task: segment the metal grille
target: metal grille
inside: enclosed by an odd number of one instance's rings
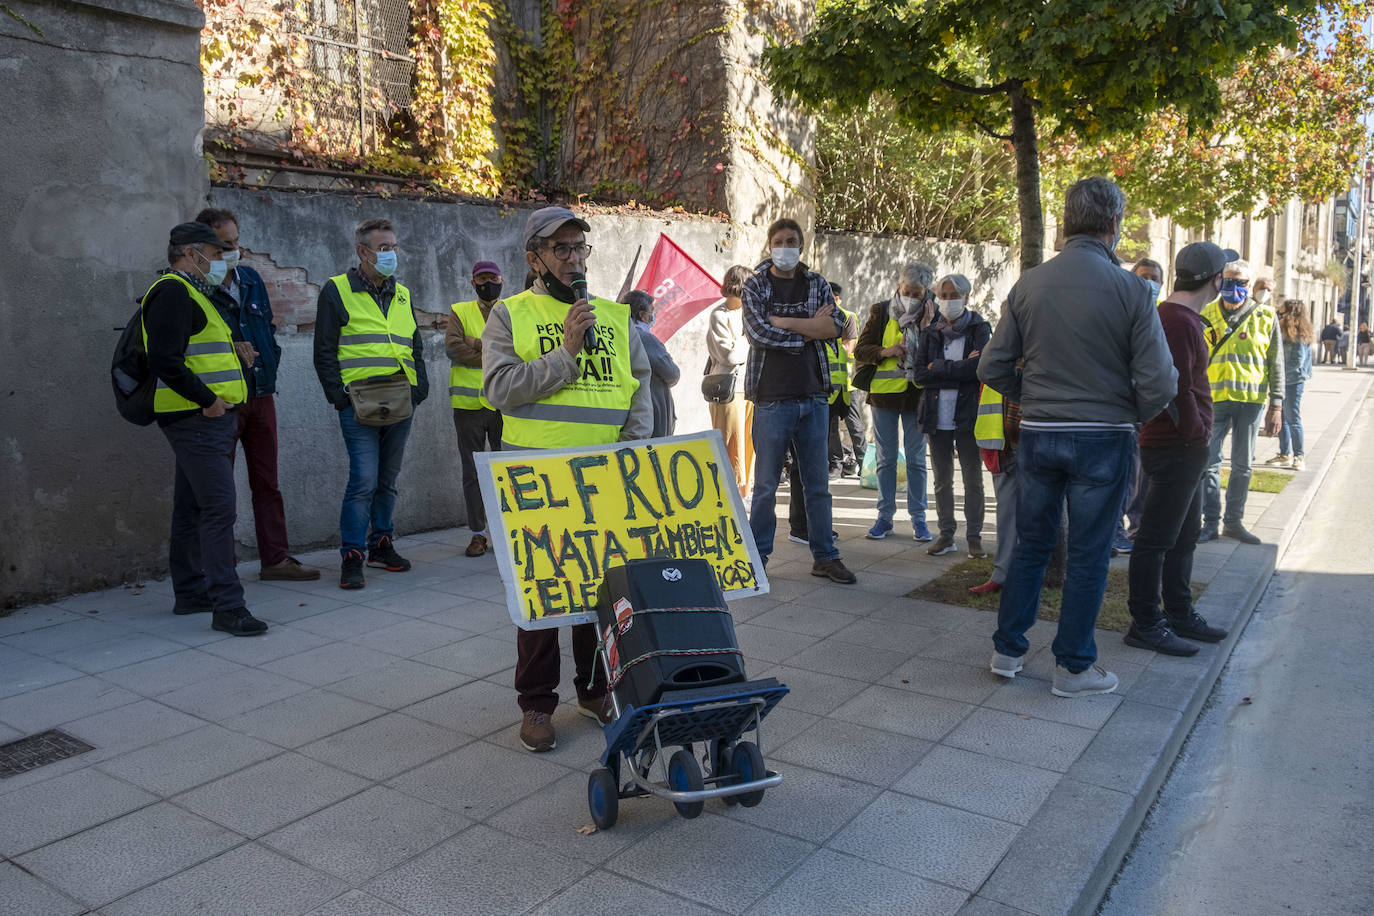
[[[72,736],[58,730],[50,730],[0,745],[0,779],[8,778],[65,759],[93,750],[92,746]]]
[[[411,107],[414,60],[410,55],[411,8],[407,0],[295,0],[299,36],[305,43],[307,85],[297,87],[297,99],[308,111],[302,111],[306,123],[327,134],[326,147],[335,152],[351,151],[361,155],[377,148],[395,114]]]

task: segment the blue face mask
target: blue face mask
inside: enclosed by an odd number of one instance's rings
[[[1222,301],[1230,305],[1238,305],[1246,301],[1249,295],[1248,287],[1236,278],[1225,278],[1222,282],[1220,297]]]
[[[202,253],[196,253],[206,261],[206,268],[203,274],[206,283],[211,287],[215,287],[221,285],[227,275],[228,265],[224,260],[211,260]]]
[[[376,258],[373,266],[377,273],[383,277],[389,277],[393,275],[397,267],[397,252],[393,251],[376,252]]]
[[[1158,302],[1161,291],[1161,285],[1150,280],[1146,280],[1150,290],[1151,302]]]

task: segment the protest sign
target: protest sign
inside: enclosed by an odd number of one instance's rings
[[[475,454],[489,528],[512,619],[523,629],[540,629],[595,621],[596,595],[607,567],[646,557],[702,558],[708,561],[727,599],[767,593],[768,585],[719,431],[597,446],[544,450],[484,452]]]

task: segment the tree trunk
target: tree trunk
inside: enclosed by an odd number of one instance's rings
[[[1034,110],[1030,99],[1026,96],[1022,87],[1018,84],[1009,89],[1012,129],[1012,141],[1016,162],[1016,173],[1021,234],[1021,267],[1023,271],[1041,263],[1043,259],[1044,239],[1044,221],[1040,190],[1040,175]]]

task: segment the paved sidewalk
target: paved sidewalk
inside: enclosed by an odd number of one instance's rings
[[[1183,661],[1125,647],[1117,633],[1098,633],[1102,661],[1122,678],[1119,694],[1068,701],[1049,695],[1051,627],[1037,626],[1025,675],[1006,683],[987,672],[993,615],[901,597],[963,556],[928,557],[903,524],[886,542],[865,541],[874,494],[846,484],[835,489],[841,548],[860,582],[847,588],[812,578],[805,548],[782,541],[769,570],[773,592],[731,605],[751,677],[776,676],[793,690],[765,724],[765,755],[785,780],[754,810],[711,804],[697,821],[682,821],[659,799],[626,800],[616,828],[584,837],[586,775],[603,748],[600,730],[565,704],[556,715],[558,750],[535,756],[519,748],[513,688],[514,640],[493,560],[462,557],[465,529],[431,532],[397,542],[416,567],[404,575],[371,570],[364,592],[339,591],[334,552],[305,558],[328,567],[321,583],[263,585],[243,566],[251,608],[274,627],[262,638],[232,639],[210,631],[207,616],[174,617],[166,581],[84,595],[0,617],[0,743],[58,726],[96,749],[0,782],[0,912],[31,914],[281,914],[618,913],[625,909],[675,913],[1061,913],[1095,905],[1230,648],[1231,641]],[[1222,625],[1242,623],[1321,474],[1340,440],[1351,396],[1363,396],[1373,375],[1320,369],[1305,398],[1309,467],[1280,497],[1252,496],[1248,517],[1271,544],[1251,548],[1226,540],[1200,549],[1197,578],[1211,581],[1202,612]]]

